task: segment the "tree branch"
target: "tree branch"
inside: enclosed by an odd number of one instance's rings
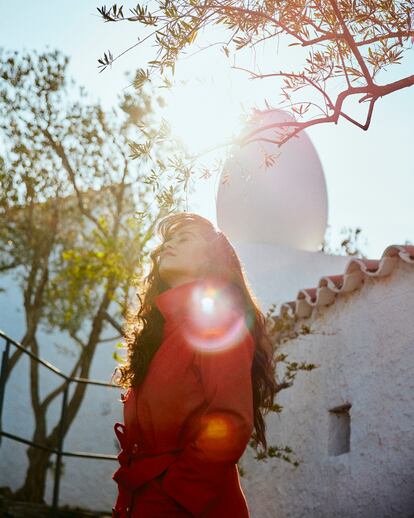
[[[3,272],[8,270],[13,269],[20,265],[20,263],[16,261],[13,261],[13,262],[6,265],[1,265],[0,268],[0,272]]]
[[[370,102],[369,108],[366,121],[365,124],[362,124],[357,121],[341,111],[340,115],[352,123],[365,131],[368,129],[370,124],[373,111],[374,105],[377,99],[378,98],[372,98]]]
[[[336,0],[329,0],[330,3],[341,26],[343,30],[344,36],[346,41],[353,53],[356,58],[368,85],[373,85],[373,80],[365,62],[355,42],[353,37],[350,32],[342,16],[337,4]]]
[[[104,319],[111,324],[114,329],[119,332],[119,333],[122,337],[124,335],[124,331],[122,327],[108,312],[104,312]]]
[[[102,234],[106,237],[106,231],[99,222],[85,207],[82,194],[77,185],[76,180],[76,174],[72,168],[64,150],[60,143],[56,142],[51,135],[47,128],[42,130],[43,133],[53,149],[62,161],[63,166],[67,172],[69,176],[72,185],[75,191],[77,198],[79,208],[82,214],[85,216],[95,224]]]
[[[353,123],[364,129],[367,124],[369,128],[374,103],[370,104],[367,120],[364,125],[358,123],[342,112],[342,106],[345,99],[352,95],[365,94],[359,101],[374,100],[374,102],[380,97],[388,95],[403,88],[409,87],[414,85],[414,75],[410,76],[385,85],[375,85],[349,88],[338,95],[332,115],[311,120],[305,122],[289,121],[269,124],[252,131],[246,136],[238,141],[242,146],[255,141],[269,142],[281,145],[304,129],[314,125],[332,122],[337,123],[340,116],[342,116]],[[256,134],[272,129],[281,127],[291,127],[296,128],[289,135],[280,141],[276,141],[269,138],[253,138]]]
[[[40,406],[42,411],[44,412],[52,401],[60,394],[63,392],[67,384],[65,379],[56,389],[49,393],[43,401]],[[81,352],[76,362],[69,375],[69,377],[75,377],[76,373],[79,368],[82,358],[82,352]]]
[[[367,45],[381,41],[394,38],[403,38],[407,37],[407,40],[410,36],[414,38],[414,31],[408,30],[406,31],[399,31],[392,33],[391,32],[386,34],[376,36],[365,40],[359,41],[355,41],[356,46],[363,46]]]
[[[299,79],[303,80],[309,83],[313,87],[321,93],[327,102],[328,108],[333,109],[334,107],[333,103],[331,99],[325,90],[324,90],[311,79],[304,74],[286,73],[281,72],[277,73],[261,74],[256,74],[255,72],[239,67],[233,67],[234,69],[244,71],[252,75],[254,79],[263,79],[273,77],[285,77]]]

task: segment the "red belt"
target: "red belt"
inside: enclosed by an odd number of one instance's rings
[[[142,447],[138,444],[128,444],[126,431],[126,427],[124,424],[116,422],[114,426],[115,433],[121,446],[121,451],[118,456],[118,459],[121,465],[129,465],[130,461],[139,459],[167,454],[175,454],[184,449],[182,448],[172,449],[148,448]]]
[[[175,460],[177,455],[183,448],[172,449],[148,448],[140,448],[139,445],[132,445],[128,443],[125,424],[120,423],[116,423],[114,427],[116,435],[122,448],[118,456],[120,466],[117,471],[113,474],[112,478],[129,490],[133,490],[148,481],[154,478],[160,474]]]

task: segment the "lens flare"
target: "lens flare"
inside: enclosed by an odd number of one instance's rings
[[[229,416],[223,412],[217,412],[203,416],[200,422],[201,428],[197,438],[197,445],[207,456],[210,461],[228,461],[233,460],[240,455],[239,445],[243,440],[242,431]]]
[[[216,450],[218,453],[221,450],[227,450],[229,446],[229,442],[231,441],[231,427],[228,419],[220,415],[211,415],[205,417],[202,430],[198,437],[198,444],[206,450]]]
[[[222,440],[229,437],[229,426],[226,419],[222,416],[210,416],[208,420],[207,424],[204,430],[201,435],[202,438],[208,441],[215,441]]]
[[[192,292],[189,304],[190,308],[188,321],[184,331],[186,339],[191,346],[201,351],[208,353],[230,348],[236,345],[243,339],[246,330],[243,313],[234,307],[234,299],[226,292],[222,286],[203,286],[196,286]]]
[[[206,296],[201,299],[201,301],[202,311],[207,314],[214,312],[214,299],[208,296]]]

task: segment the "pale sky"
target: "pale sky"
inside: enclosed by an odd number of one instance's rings
[[[381,99],[377,102],[371,126],[366,133],[345,121],[332,125],[315,126],[307,131],[320,157],[327,182],[329,211],[328,222],[335,236],[341,227],[361,227],[363,240],[368,242],[363,248],[370,258],[379,258],[386,247],[392,244],[403,244],[405,240],[414,241],[414,86]],[[116,102],[116,96],[128,85],[124,73],[145,66],[151,51],[150,47],[138,47],[127,53],[100,75],[97,69],[97,60],[109,48],[114,56],[134,44],[142,33],[139,25],[128,22],[113,24],[103,22],[95,8],[103,4],[92,0],[40,0],[36,2],[0,0],[0,46],[10,49],[33,49],[58,48],[71,57],[70,74],[107,108]],[[248,81],[242,73],[229,69],[226,59],[219,46],[184,60],[177,67],[177,78],[193,77],[193,85],[199,80],[209,85],[193,101],[187,125],[203,112],[196,108],[204,105],[210,92],[226,92],[222,102],[230,117],[241,103],[247,108],[254,105],[264,108],[263,97],[276,102],[278,98],[274,84]],[[200,187],[190,202],[189,209],[199,213],[216,223],[214,185],[200,181]],[[389,82],[414,73],[414,50],[410,49],[402,63],[393,67],[380,79]],[[270,55],[274,61],[273,71],[286,67],[288,56],[281,51]],[[267,55],[264,50],[256,59],[266,65]],[[135,6],[134,2],[124,2],[124,6]],[[272,71],[272,62],[269,67],[265,72]],[[225,108],[218,106],[221,114]]]

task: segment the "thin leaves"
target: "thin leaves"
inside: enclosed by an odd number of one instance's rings
[[[112,63],[114,60],[112,53],[108,50],[108,53],[104,53],[104,54],[103,58],[99,59],[98,60],[98,64],[99,62],[98,68],[100,68],[99,73],[100,71],[100,73],[106,69],[106,67],[112,65]]]
[[[193,44],[200,32],[217,25],[224,26],[232,32],[226,44],[219,47],[227,56],[250,48],[255,51],[258,44],[283,35],[289,47],[309,48],[303,67],[291,74],[302,80],[282,81],[281,100],[285,109],[289,109],[292,115],[304,119],[304,126],[295,126],[289,135],[296,135],[303,127],[326,122],[336,122],[343,113],[342,106],[346,97],[354,94],[354,88],[365,88],[367,98],[375,99],[412,84],[412,76],[407,76],[403,82],[384,86],[381,91],[374,81],[380,71],[391,65],[401,63],[406,49],[414,39],[412,0],[397,2],[390,0],[362,0],[356,3],[349,0],[331,0],[324,2],[309,0],[279,0],[275,3],[269,0],[251,4],[238,0],[210,1],[201,4],[194,0],[157,0],[152,6],[138,4],[134,9],[130,9],[130,17],[124,17],[122,9],[115,4],[110,8],[102,7],[97,9],[105,21],[136,21],[143,25],[152,26],[154,30],[144,40],[151,37],[156,49],[156,56],[148,62],[151,72],[158,72],[162,75],[168,70],[174,74],[176,61],[183,50]],[[279,75],[274,73],[258,73],[259,66],[252,72],[255,78],[270,78]],[[148,80],[149,76],[142,71],[135,84],[138,89]],[[108,66],[113,60],[105,57],[99,62],[102,69]],[[343,85],[342,89],[338,87],[340,80]],[[361,128],[366,125],[357,123]]]

